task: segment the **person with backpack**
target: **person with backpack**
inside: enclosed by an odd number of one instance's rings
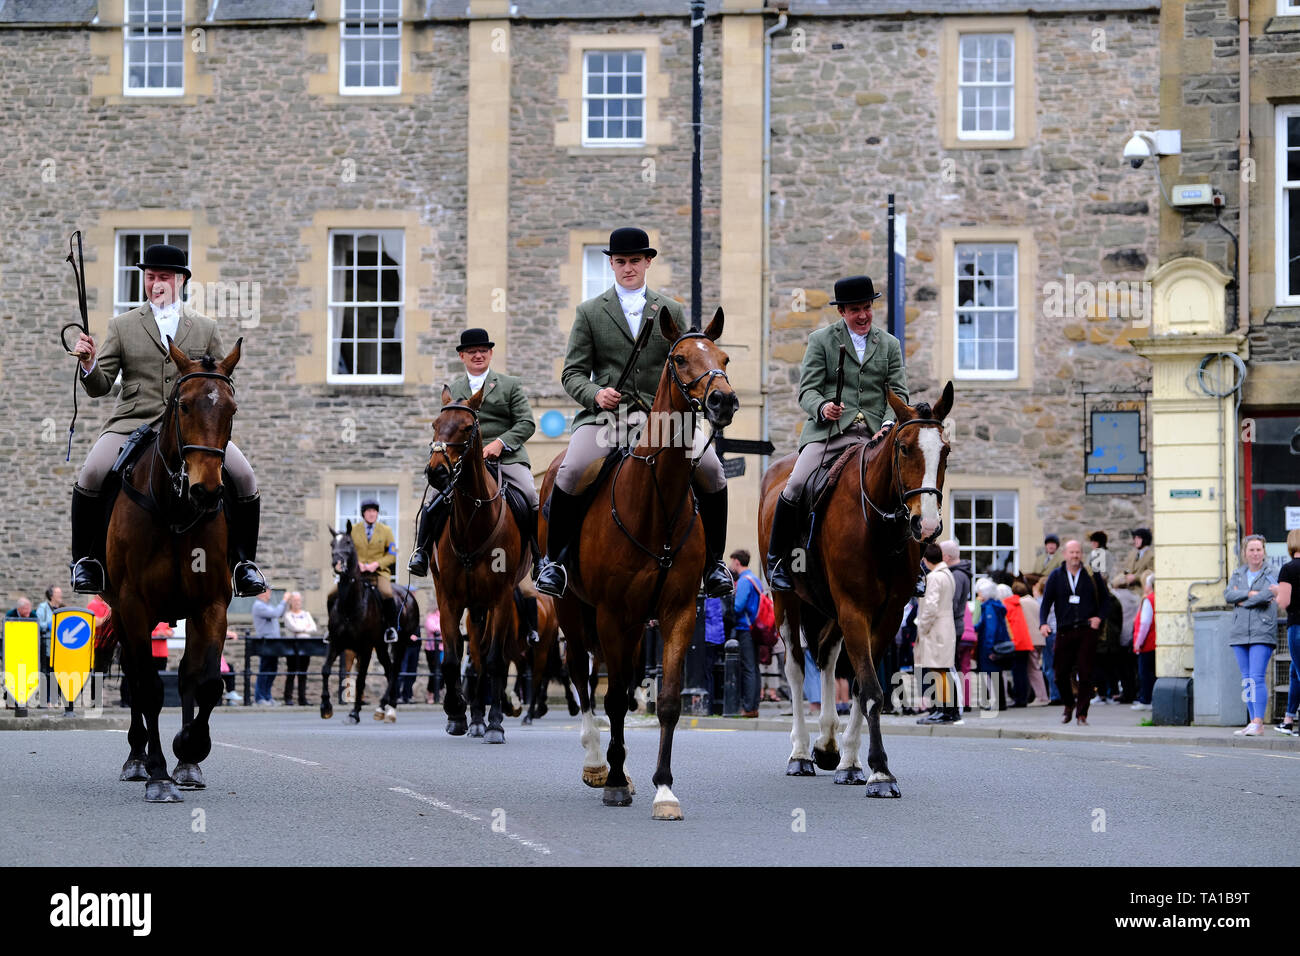
[[[762,590],[761,583],[753,571],[749,569],[750,555],[747,550],[740,549],[731,553],[729,562],[731,571],[736,580],[733,602],[735,624],[732,636],[740,646],[741,676],[741,700],[742,716],[756,718],[758,713],[760,683],[756,650],[753,632],[753,624],[758,614]]]
[[[1083,565],[1080,542],[1071,539],[1064,547],[1065,561],[1048,576],[1039,612],[1040,632],[1046,637],[1051,630],[1047,620],[1052,611],[1056,611],[1057,625],[1055,657],[1057,685],[1064,708],[1062,723],[1069,723],[1077,711],[1077,724],[1086,726],[1088,709],[1092,696],[1092,676],[1098,641],[1103,621],[1107,615],[1112,598],[1104,580]],[[1077,673],[1077,699],[1071,680],[1072,673]]]

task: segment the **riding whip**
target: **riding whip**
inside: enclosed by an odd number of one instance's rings
[[[81,318],[81,323],[67,323],[60,331],[61,342],[68,355],[76,355],[66,344],[66,333],[68,329],[78,330],[89,337],[89,331],[86,286],[81,230],[75,230],[69,241],[69,251],[66,261],[72,266],[78,293],[78,300]],[[80,362],[74,367],[73,388],[73,399],[74,409],[69,428],[67,451],[64,461],[70,461],[71,446],[78,414],[78,401],[77,386],[80,375]],[[72,240],[76,240],[75,259]]]
[[[842,404],[842,398],[844,383],[844,368],[845,358],[847,350],[845,345],[841,344],[839,347],[839,356],[837,372],[835,399],[835,404],[838,405]]]

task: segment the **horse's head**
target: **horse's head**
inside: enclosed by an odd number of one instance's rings
[[[904,508],[909,514],[909,530],[916,541],[931,542],[942,532],[941,507],[943,481],[950,447],[944,437],[943,421],[951,410],[953,402],[953,385],[948,382],[938,403],[933,408],[924,402],[909,406],[886,387],[886,398],[896,417],[896,424],[892,432],[894,474],[896,487]]]
[[[723,331],[724,319],[723,310],[719,307],[708,327],[702,332],[679,334],[672,316],[664,309],[660,316],[660,333],[672,343],[668,359],[670,374],[678,390],[697,413],[702,413],[716,430],[730,426],[740,402],[724,371],[730,359],[715,343]]]
[[[344,531],[337,531],[330,526],[329,530],[331,535],[331,562],[334,572],[342,578],[347,575],[358,566],[357,554],[351,536],[352,523],[349,518]]]
[[[180,457],[180,466],[174,473],[168,468],[175,493],[188,498],[189,503],[202,512],[216,508],[222,493],[222,466],[237,407],[231,375],[241,356],[242,337],[227,356],[220,360],[208,355],[193,361],[169,339],[169,354],[176,370],[176,380],[169,399],[170,426],[160,438],[160,446]]]
[[[430,455],[425,471],[430,485],[440,491],[446,491],[475,442],[479,428],[477,414],[483,399],[482,389],[462,404],[454,402],[449,388],[444,386],[442,394],[443,409],[433,422],[433,438],[430,448]]]

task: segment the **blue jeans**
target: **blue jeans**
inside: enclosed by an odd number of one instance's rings
[[[1247,704],[1249,717],[1252,721],[1263,718],[1267,699],[1267,670],[1274,648],[1268,644],[1255,643],[1247,645],[1231,645],[1242,676],[1243,699]]]
[[[260,656],[259,673],[255,686],[255,701],[271,701],[273,692],[273,684],[277,676],[279,656]]]
[[[408,645],[405,650],[399,665],[400,678],[399,691],[399,699],[404,700],[411,698],[418,668],[421,643],[416,641],[408,641]]]
[[[803,692],[805,701],[809,703],[820,703],[820,673],[809,650],[805,647],[804,651],[805,657]]]
[[[1054,660],[1056,633],[1053,629],[1048,635],[1042,653],[1042,669],[1050,701],[1059,703],[1060,695],[1055,679]]]
[[[1295,718],[1300,702],[1300,625],[1290,625],[1287,630],[1288,645],[1291,659],[1289,693],[1286,711],[1288,716]]]
[[[1137,655],[1137,662],[1139,677],[1139,685],[1138,702],[1149,705],[1152,701],[1154,684],[1156,679],[1156,669],[1155,662],[1156,652],[1154,651],[1143,652]]]

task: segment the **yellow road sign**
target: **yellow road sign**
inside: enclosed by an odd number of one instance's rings
[[[93,665],[94,645],[94,613],[86,609],[65,607],[56,610],[53,617],[51,650],[53,671],[65,701],[70,705],[75,702],[85,685]]]
[[[3,679],[5,688],[21,707],[25,706],[40,683],[39,624],[36,619],[4,619]]]

